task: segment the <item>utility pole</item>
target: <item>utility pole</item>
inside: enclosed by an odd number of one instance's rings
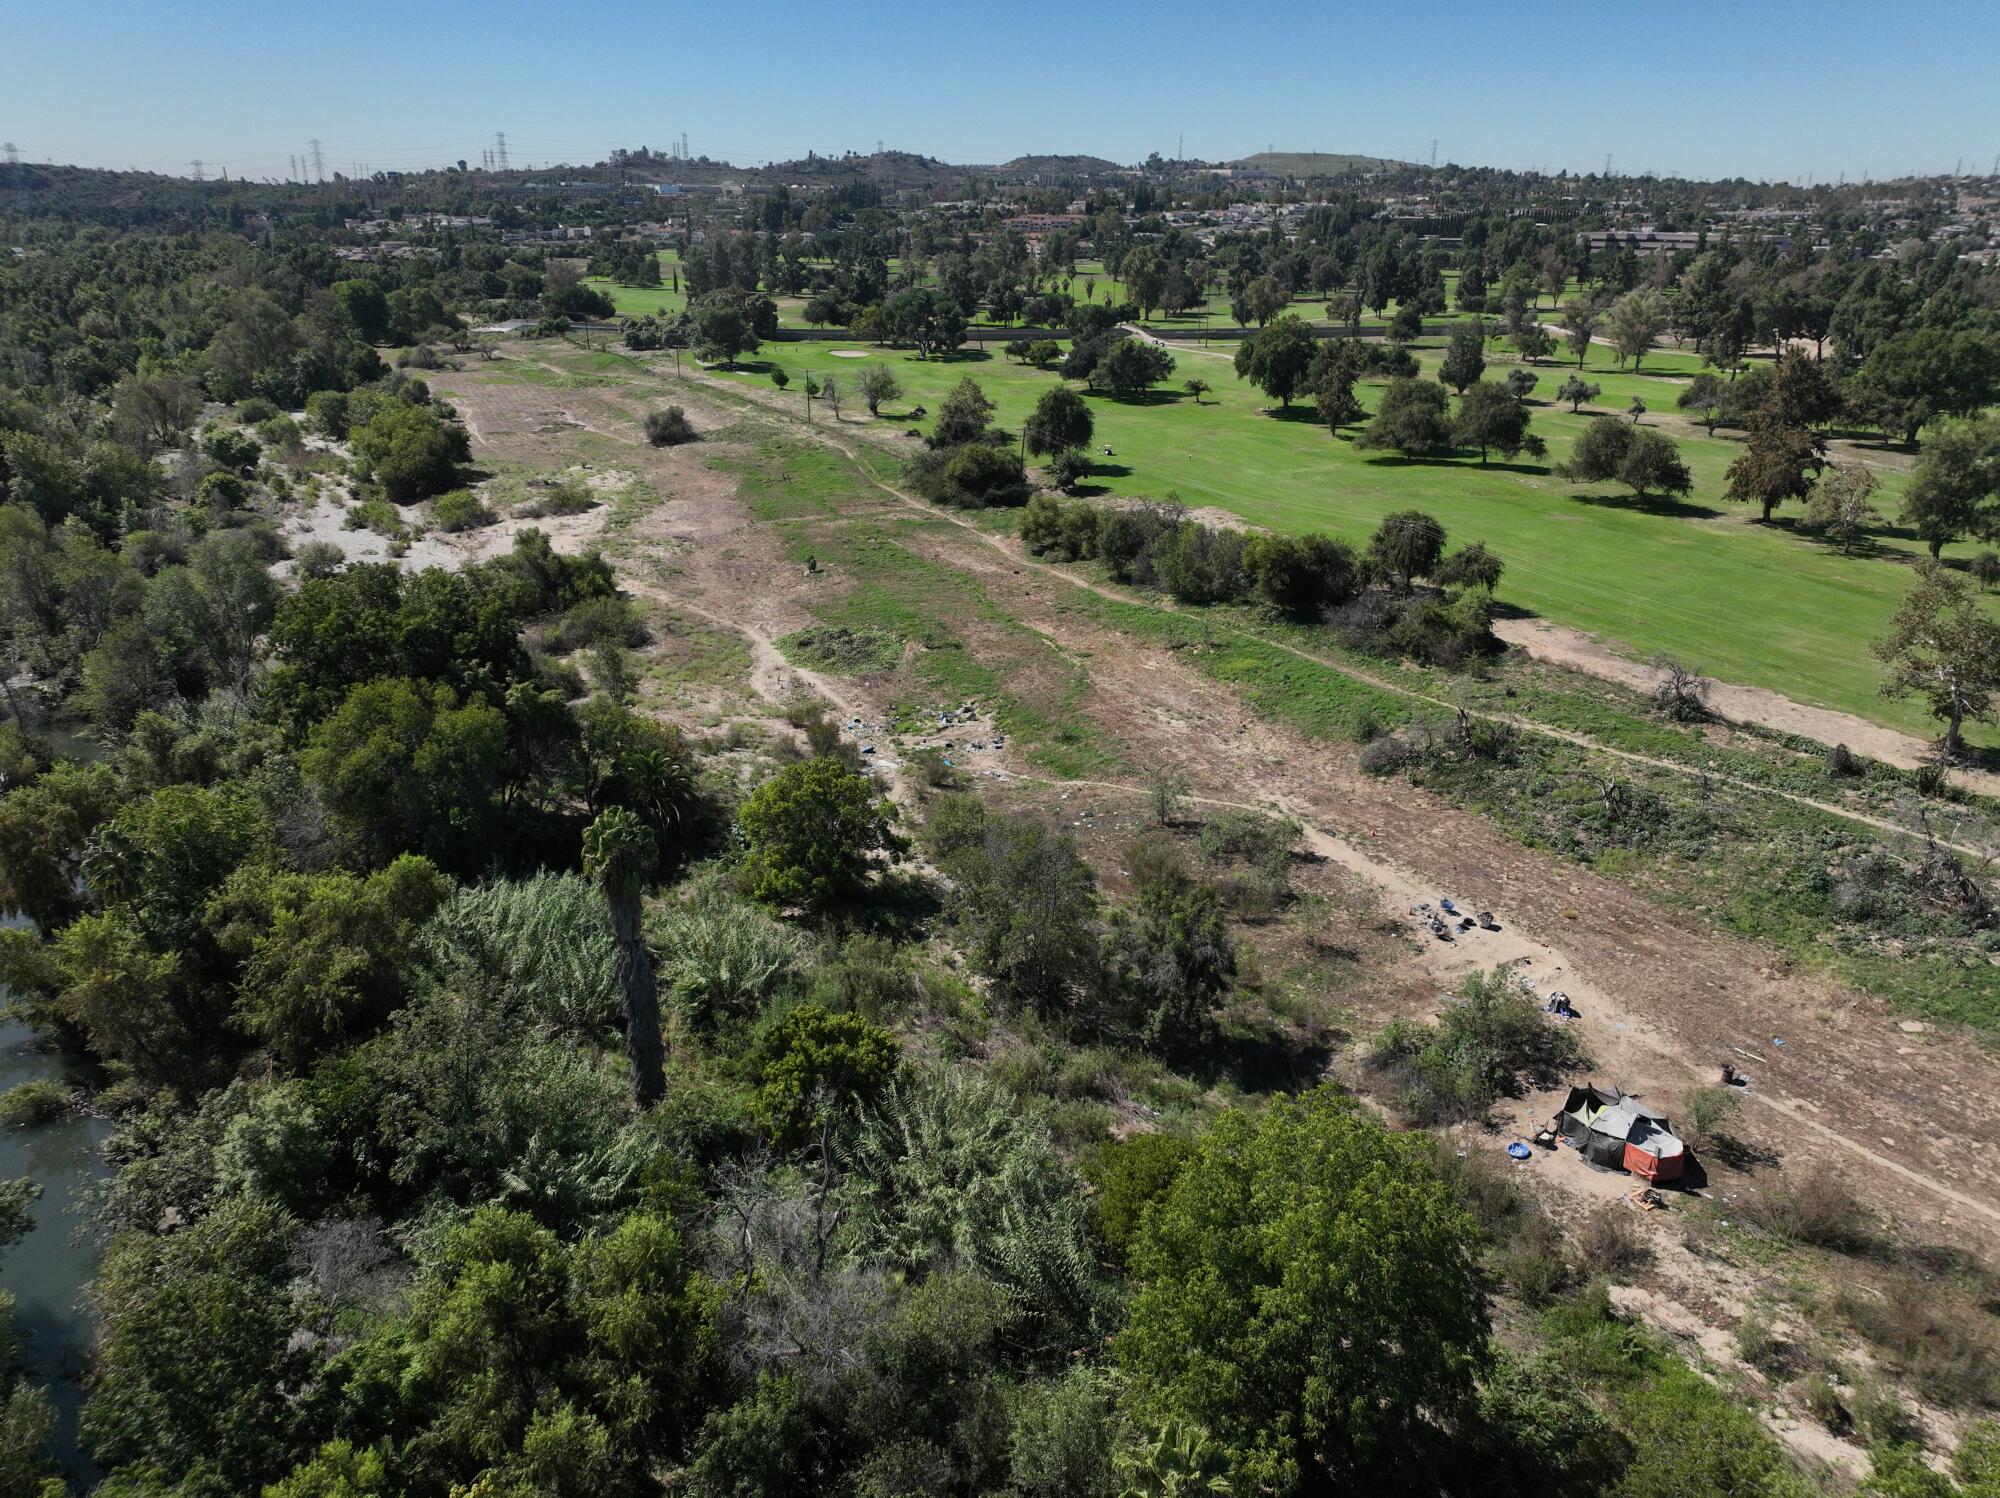
[[[313,137],[308,143],[315,180],[320,183],[324,183],[323,144],[321,140]]]

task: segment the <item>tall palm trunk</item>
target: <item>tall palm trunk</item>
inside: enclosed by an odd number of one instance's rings
[[[651,958],[640,933],[641,907],[637,889],[606,894],[613,934],[617,949],[616,969],[635,1099],[642,1109],[655,1105],[664,1095],[664,1058],[656,979]]]

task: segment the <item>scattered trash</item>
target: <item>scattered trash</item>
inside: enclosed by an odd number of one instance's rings
[[[1490,912],[1481,911],[1476,918],[1478,926],[1484,930],[1493,931],[1500,929]]]
[[[1786,1044],[1783,1038],[1774,1036],[1771,1040],[1772,1045],[1778,1047],[1782,1047]]]
[[[1517,1160],[1526,1160],[1532,1157],[1532,1151],[1528,1145],[1519,1141],[1515,1141],[1508,1144],[1506,1148],[1509,1156]]]

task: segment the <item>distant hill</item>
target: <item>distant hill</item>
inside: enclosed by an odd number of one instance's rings
[[[1386,158],[1340,153],[1288,152],[1273,151],[1255,154],[1229,162],[1229,166],[1267,171],[1293,177],[1336,176],[1355,172],[1401,167],[1409,164]]]
[[[1088,155],[1029,155],[1014,158],[991,169],[997,174],[1011,176],[1035,176],[1047,178],[1064,178],[1127,174],[1130,169],[1118,163]]]

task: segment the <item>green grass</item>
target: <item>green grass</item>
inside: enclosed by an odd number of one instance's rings
[[[1159,498],[1173,492],[1190,505],[1218,507],[1274,529],[1325,531],[1360,543],[1391,510],[1416,507],[1438,516],[1456,543],[1484,540],[1506,559],[1501,601],[1614,641],[1640,659],[1667,651],[1719,679],[1768,687],[1801,701],[1848,711],[1924,735],[1934,728],[1918,706],[1879,698],[1880,667],[1868,653],[1910,583],[1905,562],[1921,550],[1908,534],[1885,533],[1869,553],[1846,557],[1792,530],[1785,514],[1770,528],[1720,497],[1736,440],[1684,435],[1680,445],[1697,482],[1690,503],[1637,502],[1616,484],[1572,488],[1549,473],[1593,416],[1572,414],[1552,396],[1575,362],[1542,364],[1533,426],[1551,446],[1546,463],[1414,462],[1370,452],[1328,434],[1307,408],[1271,414],[1261,393],[1236,380],[1228,358],[1182,349],[1174,381],[1198,374],[1215,387],[1202,405],[1164,390],[1145,402],[1089,397],[1097,422],[1097,492]],[[806,373],[847,383],[872,361],[891,366],[907,393],[883,408],[883,418],[901,424],[916,403],[932,408],[959,378],[973,377],[996,404],[996,421],[1014,430],[1056,376],[1022,368],[995,351],[970,350],[936,361],[862,344],[769,344],[733,377],[768,387],[768,369],[781,363],[794,380],[788,404],[804,412],[798,388]],[[1593,346],[1585,372],[1605,389],[1599,404],[1620,408],[1637,392],[1655,413],[1668,412],[1693,357],[1655,351],[1638,374],[1613,370],[1611,351]],[[1887,472],[1876,503],[1893,512],[1906,479]],[[1440,350],[1419,350],[1426,368],[1435,368]],[[1363,386],[1371,405],[1380,388]]]
[[[844,508],[874,506],[881,498],[853,464],[825,449],[774,437],[761,442],[752,457],[715,459],[718,466],[737,475],[755,514],[772,525],[798,562],[812,556],[827,575],[828,586],[810,606],[825,629],[916,644],[909,667],[912,688],[923,693],[912,708],[973,699],[989,706],[999,727],[1023,747],[1028,762],[1060,778],[1122,774],[1128,767],[1081,707],[1090,682],[1086,672],[1048,640],[1012,618],[961,572],[920,555],[915,540],[949,522],[912,517],[847,516]]]

